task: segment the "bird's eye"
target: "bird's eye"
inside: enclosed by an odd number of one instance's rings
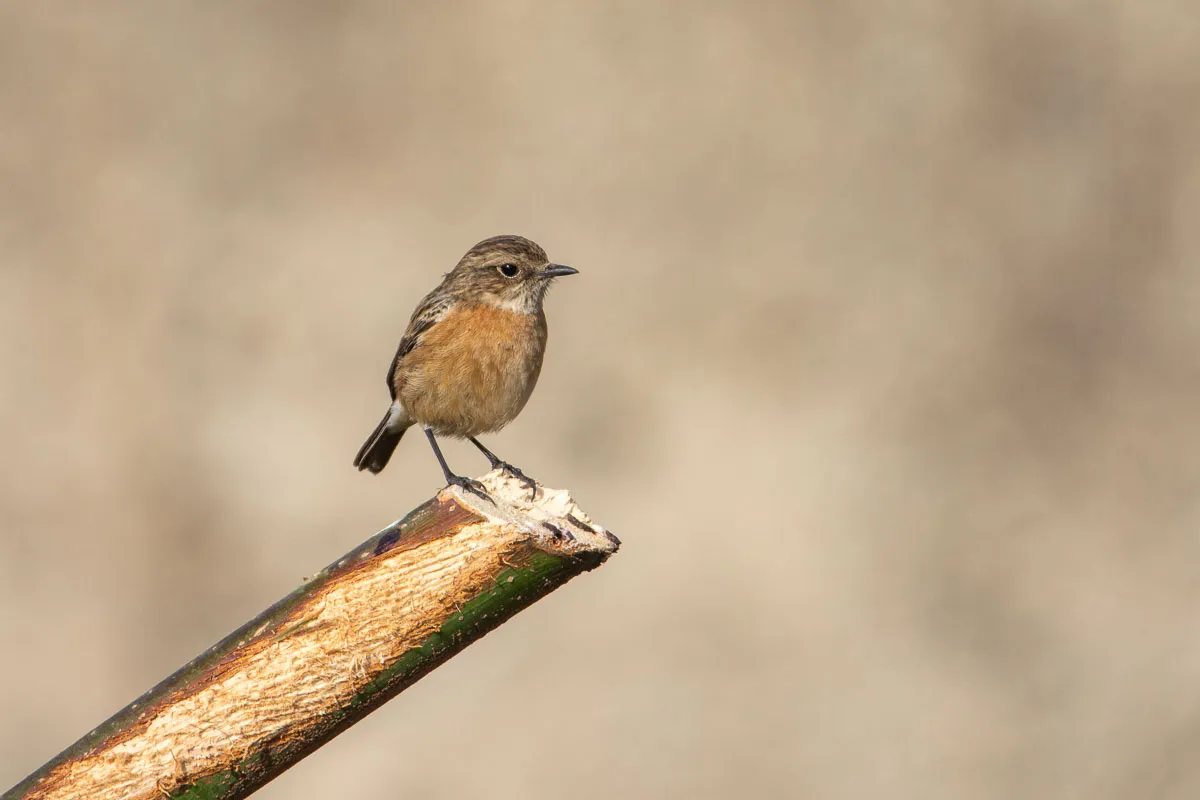
[[[508,263],[497,267],[502,275],[508,278],[516,277],[519,271],[518,266]]]

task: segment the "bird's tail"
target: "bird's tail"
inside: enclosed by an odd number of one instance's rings
[[[385,467],[409,425],[402,423],[396,418],[396,408],[391,408],[362,446],[355,458],[354,464],[360,471],[365,469],[377,474]]]

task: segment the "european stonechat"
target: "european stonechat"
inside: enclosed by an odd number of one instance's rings
[[[434,434],[469,439],[488,459],[493,469],[499,468],[521,479],[532,489],[535,484],[518,469],[500,459],[475,438],[482,433],[498,431],[518,415],[530,397],[540,373],[548,335],[543,300],[554,278],[578,273],[571,267],[550,263],[543,248],[523,236],[505,235],[483,240],[470,249],[413,313],[386,377],[393,403],[353,460],[356,467],[378,473],[385,467],[406,429],[416,424],[422,425],[448,483],[487,497],[479,483],[450,471]]]

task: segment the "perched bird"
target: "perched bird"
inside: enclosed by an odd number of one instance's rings
[[[473,246],[414,311],[386,377],[393,403],[354,459],[356,468],[377,473],[385,467],[407,428],[421,424],[448,483],[487,497],[479,483],[450,471],[434,434],[469,439],[488,459],[493,469],[500,468],[534,488],[533,482],[518,469],[498,458],[475,437],[502,429],[518,415],[530,397],[539,376],[547,340],[547,325],[542,302],[554,278],[578,273],[571,267],[550,263],[544,250],[531,240],[512,234],[486,239]]]

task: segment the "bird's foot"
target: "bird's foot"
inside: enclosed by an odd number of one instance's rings
[[[483,484],[476,480],[464,476],[450,475],[448,478],[447,486],[456,486],[464,491],[475,495],[491,503],[495,504],[494,500],[487,492]]]
[[[499,469],[507,476],[515,478],[523,484],[530,493],[530,501],[536,496],[537,482],[533,479],[528,477],[518,468],[504,461],[498,461],[491,466]]]

